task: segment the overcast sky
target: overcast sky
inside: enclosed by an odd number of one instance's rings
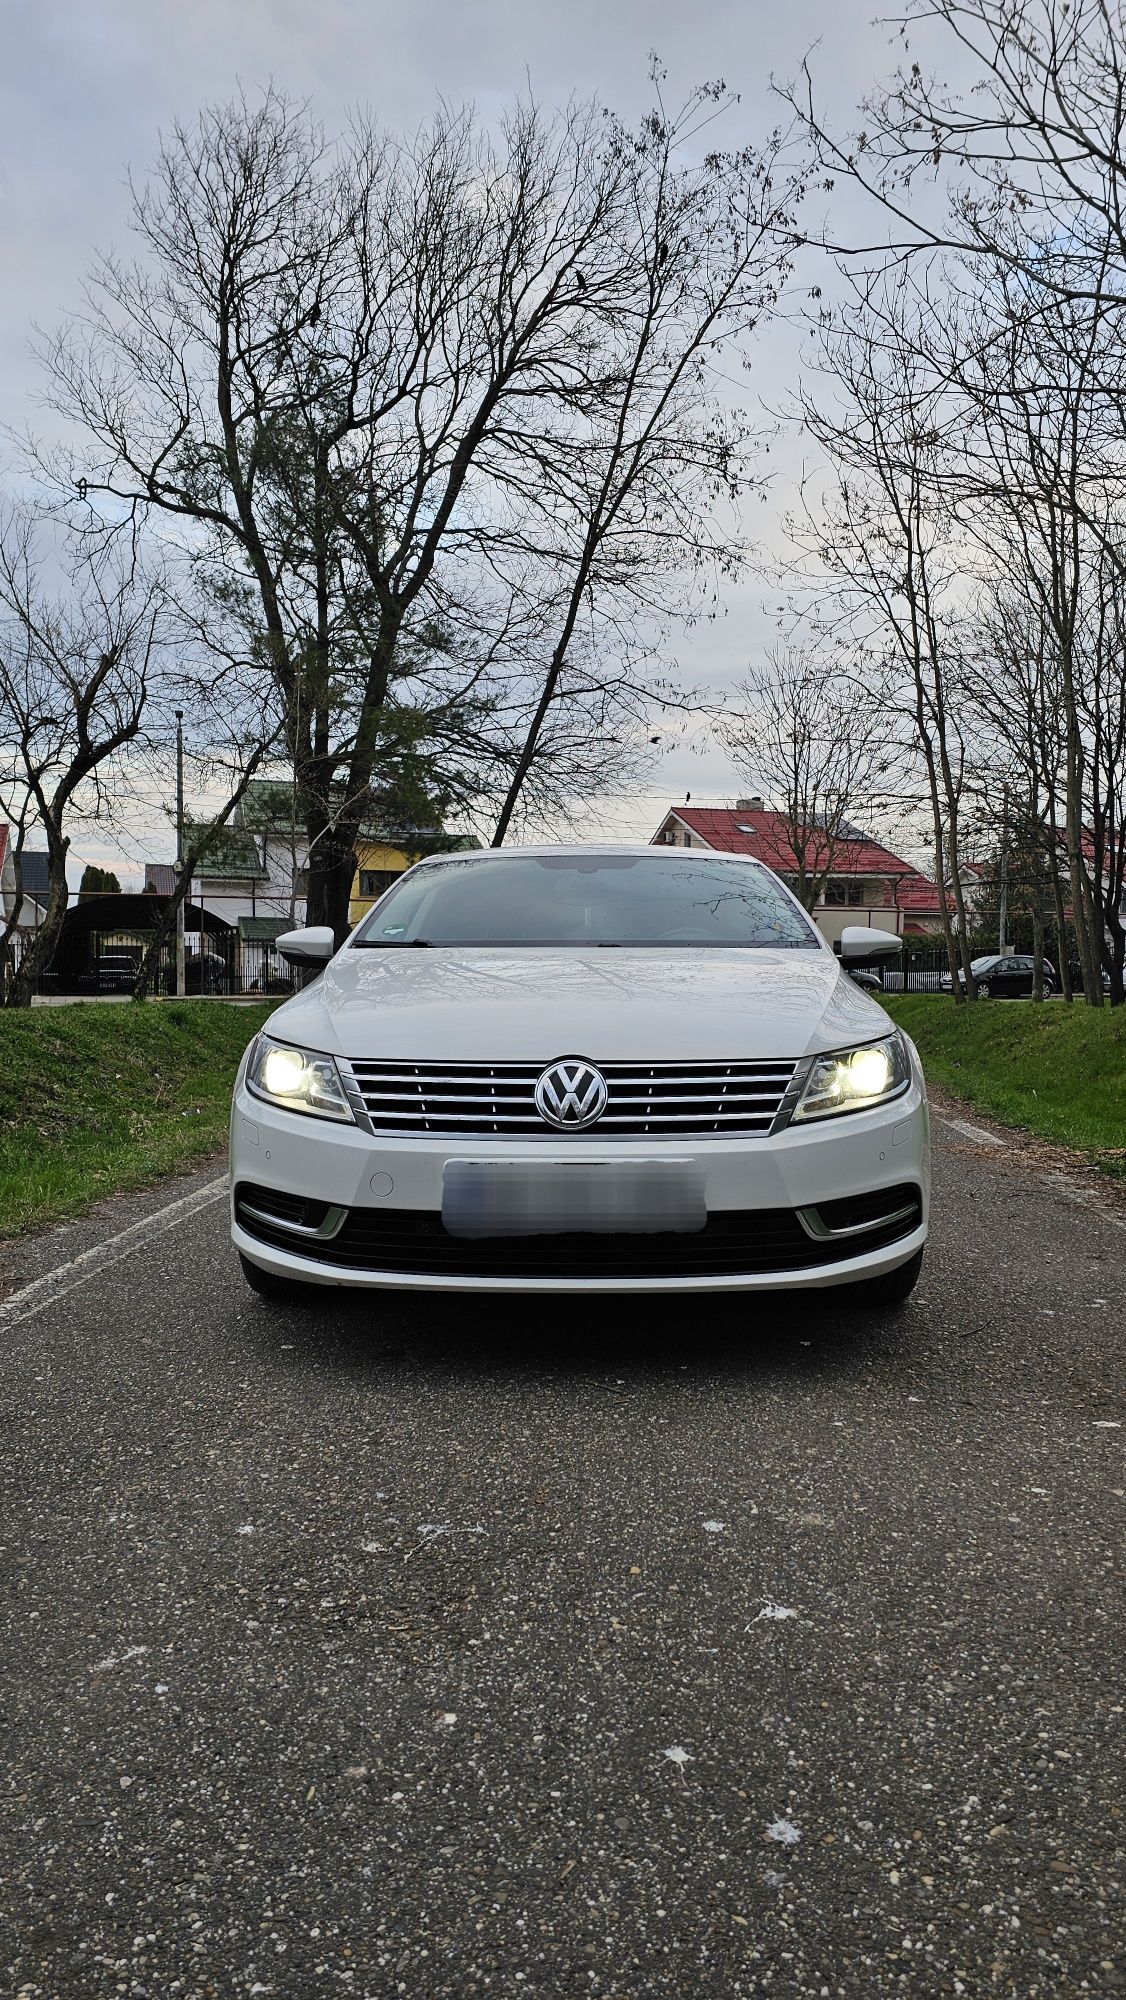
[[[485,116],[529,82],[544,103],[590,93],[630,117],[648,104],[647,53],[656,47],[669,71],[668,98],[674,102],[697,82],[722,76],[743,100],[715,132],[728,145],[763,136],[779,116],[769,77],[792,78],[808,50],[825,107],[846,123],[861,95],[894,65],[890,31],[872,24],[870,0],[550,0],[273,0],[4,0],[0,92],[0,420],[18,428],[35,418],[36,370],[28,348],[31,321],[50,324],[80,302],[80,284],[92,247],[128,247],[126,169],[142,179],[163,125],[192,117],[202,102],[273,79],[288,91],[308,98],[330,130],[360,101],[392,128],[410,128],[427,117],[437,96],[474,101]],[[731,796],[736,780],[721,754],[682,751],[663,762],[648,793],[622,802],[604,825],[623,834],[648,835],[667,800]],[[759,589],[731,598],[721,624],[687,634],[678,650],[683,670],[703,684],[727,683],[764,638]],[[796,335],[781,324],[759,338],[749,390],[774,403],[797,378]],[[753,532],[769,534],[802,453],[796,438],[778,461],[783,471],[768,508],[752,510]],[[168,829],[154,825],[150,854],[169,852]],[[95,859],[110,849],[82,832],[77,842]]]

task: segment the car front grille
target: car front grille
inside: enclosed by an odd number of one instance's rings
[[[594,1125],[563,1134],[545,1122],[533,1101],[536,1084],[548,1063],[494,1064],[417,1064],[354,1059],[340,1064],[352,1102],[362,1106],[373,1131],[407,1135],[477,1136],[500,1135],[550,1136],[556,1144],[566,1137],[677,1137],[766,1135],[772,1129],[797,1066],[794,1061],[597,1064],[608,1088],[608,1105]]]
[[[826,1204],[835,1227],[877,1210],[890,1219],[849,1240],[813,1237],[794,1209],[764,1209],[712,1212],[703,1229],[692,1233],[584,1234],[464,1239],[449,1234],[437,1212],[352,1207],[333,1236],[298,1241],[281,1218],[272,1226],[261,1212],[281,1199],[270,1190],[243,1184],[236,1191],[236,1214],[241,1226],[260,1241],[331,1267],[383,1275],[437,1275],[449,1277],[616,1279],[676,1277],[739,1277],[791,1271],[847,1261],[907,1236],[918,1227],[922,1212],[919,1188],[908,1184],[846,1203]],[[315,1204],[307,1204],[307,1221],[315,1220]]]

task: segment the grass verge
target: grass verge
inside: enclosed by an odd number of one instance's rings
[[[1093,1010],[1081,1005],[982,1002],[960,1007],[941,995],[888,996],[884,1006],[917,1045],[929,1079],[999,1121],[1089,1155],[1102,1170],[1126,1179],[1126,1009]]]
[[[232,1081],[243,1049],[273,1009],[268,1005],[239,1007],[201,1000],[142,1005],[97,1003],[0,1012],[0,1237],[77,1213],[105,1195],[152,1182],[215,1152],[225,1141]]]

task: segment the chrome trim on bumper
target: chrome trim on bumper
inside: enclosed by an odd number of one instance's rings
[[[919,1213],[919,1203],[911,1202],[878,1216],[854,1224],[833,1228],[825,1223],[816,1207],[798,1207],[795,1211],[804,1230],[811,1239],[819,1241],[845,1239],[861,1235],[913,1217]]]
[[[240,1200],[237,1206],[238,1212],[271,1228],[281,1230],[308,1240],[329,1240],[336,1236],[342,1226],[347,1210],[342,1206],[329,1206],[320,1225],[308,1225],[284,1218]]]

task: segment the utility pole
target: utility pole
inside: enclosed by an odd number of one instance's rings
[[[178,708],[175,712],[177,725],[177,771],[176,816],[177,847],[176,858],[177,887],[182,888],[184,855],[183,737],[183,711]],[[175,988],[177,997],[184,997],[186,988],[185,973],[185,918],[184,899],[181,894],[176,913],[176,961]]]

